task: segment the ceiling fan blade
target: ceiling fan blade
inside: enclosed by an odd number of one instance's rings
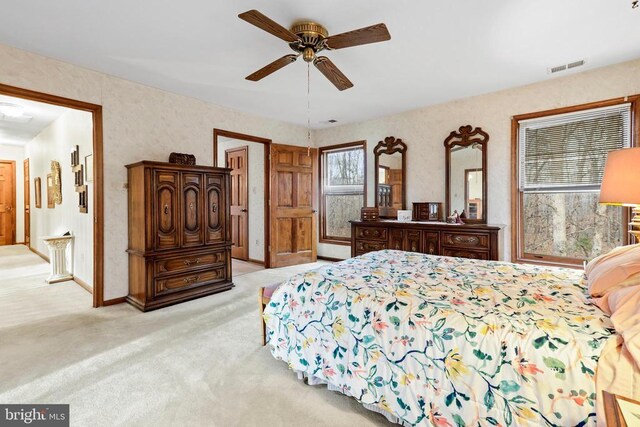
[[[295,62],[299,55],[291,54],[282,57],[246,77],[247,80],[258,81],[280,69],[289,64]]]
[[[384,41],[390,40],[391,38],[386,26],[383,22],[378,24],[339,34],[330,36],[324,40],[326,45],[330,49],[339,49]]]
[[[330,59],[324,56],[319,56],[314,60],[314,64],[319,71],[341,91],[353,87],[353,83],[334,65]]]
[[[287,29],[256,10],[249,10],[249,11],[239,14],[238,17],[255,26],[285,41],[289,43],[300,41],[300,38]]]

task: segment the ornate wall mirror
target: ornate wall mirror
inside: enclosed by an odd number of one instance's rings
[[[486,178],[487,174],[486,147],[490,136],[479,127],[474,129],[469,125],[460,127],[458,131],[452,131],[444,142],[446,153],[446,216],[451,216],[456,210],[464,222],[471,223],[487,223],[487,185]]]
[[[379,208],[379,216],[382,218],[397,218],[397,211],[406,208],[406,161],[405,154],[408,146],[400,139],[397,139],[390,135],[378,143],[374,149],[375,167],[375,206]]]

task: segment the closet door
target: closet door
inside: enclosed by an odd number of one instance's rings
[[[155,169],[153,174],[154,178],[153,187],[153,215],[155,235],[155,249],[160,250],[174,249],[179,247],[179,211],[178,207],[179,199],[178,195],[179,173],[174,171],[167,171]]]
[[[204,240],[202,201],[203,175],[199,173],[190,173],[186,172],[181,174],[181,198],[180,205],[182,210],[181,233],[181,246],[184,247],[198,246],[203,244]]]
[[[208,173],[205,176],[205,213],[204,217],[205,231],[205,244],[211,244],[222,243],[227,240],[225,229],[227,219],[226,216],[225,193],[225,178],[224,174]]]

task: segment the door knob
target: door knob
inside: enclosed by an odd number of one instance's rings
[[[248,210],[246,209],[241,209],[241,212],[248,212]]]
[[[312,213],[317,213],[317,210],[316,209],[312,209]]]

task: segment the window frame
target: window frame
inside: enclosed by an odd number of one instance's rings
[[[561,114],[578,112],[586,110],[617,105],[627,103],[631,103],[630,147],[638,146],[640,135],[640,95],[624,97],[560,108],[513,116],[511,120],[511,225],[511,261],[515,263],[525,263],[566,267],[573,268],[582,268],[585,260],[566,257],[547,255],[529,254],[524,252],[524,218],[523,214],[524,192],[520,191],[519,181],[520,177],[519,163],[519,135],[520,121]],[[629,222],[630,214],[630,208],[623,208],[623,224]],[[629,233],[623,232],[623,245],[630,244]]]
[[[363,148],[364,174],[364,179],[362,195],[363,195],[363,206],[367,206],[367,185],[368,181],[367,177],[368,173],[367,156],[367,144],[365,140],[326,146],[319,148],[318,156],[319,168],[319,192],[320,196],[319,217],[320,221],[319,234],[319,242],[321,243],[347,246],[351,246],[351,237],[328,236],[326,233],[326,198],[327,194],[332,195],[336,194],[347,195],[358,195],[362,193],[350,191],[337,193],[333,192],[325,193],[325,184],[324,186],[325,171],[324,156],[326,152],[333,152],[348,151],[354,148]]]

